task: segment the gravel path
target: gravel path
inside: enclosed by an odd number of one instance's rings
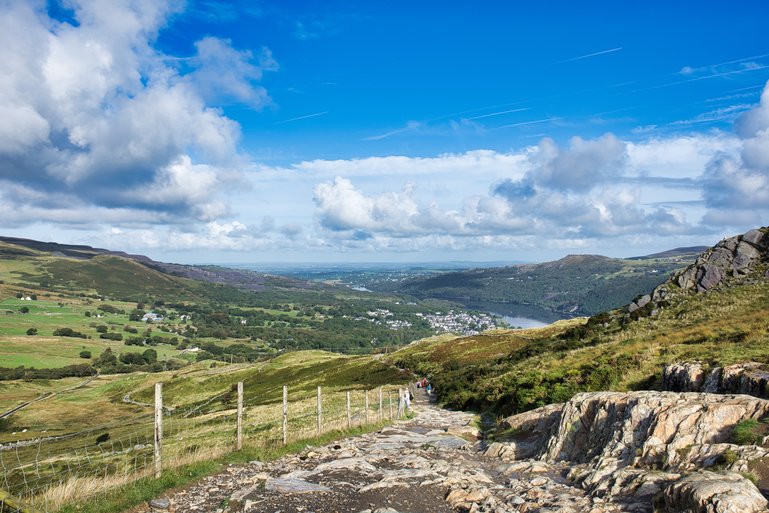
[[[616,512],[622,510],[586,496],[582,490],[567,483],[561,476],[565,469],[540,462],[529,461],[510,463],[483,456],[474,416],[461,412],[452,412],[430,405],[423,393],[412,404],[416,415],[415,419],[397,422],[377,432],[333,442],[323,447],[309,447],[301,453],[268,463],[256,462],[247,465],[231,466],[226,472],[205,478],[191,487],[154,502],[155,511],[206,513],[352,513],[365,512],[372,513],[531,512]]]

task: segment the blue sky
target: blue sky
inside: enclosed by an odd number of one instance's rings
[[[769,97],[769,47],[764,34],[769,6],[763,2],[530,3],[374,2],[64,1],[0,0],[0,68],[5,79],[0,91],[0,234],[97,245],[179,262],[546,260],[577,252],[632,256],[685,245],[713,243],[723,237],[769,223]]]

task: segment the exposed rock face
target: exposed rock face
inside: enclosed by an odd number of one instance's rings
[[[767,501],[753,485],[739,474],[731,473],[716,473],[708,471],[700,471],[692,474],[671,485],[665,490],[664,497],[666,511],[680,513],[748,513],[764,511],[767,505]]]
[[[503,428],[513,430],[519,434],[514,437],[514,441],[503,444],[493,443],[487,451],[487,455],[499,457],[507,461],[529,458],[540,455],[543,451],[547,442],[555,433],[560,421],[563,404],[552,404],[532,411],[513,416],[503,420],[499,425]]]
[[[723,240],[700,255],[695,262],[684,270],[677,273],[666,282],[659,286],[649,295],[641,298],[628,305],[628,311],[631,313],[651,303],[659,303],[682,291],[703,292],[710,290],[724,283],[735,280],[767,279],[769,272],[766,267],[769,262],[769,227],[752,230],[744,234]]]
[[[662,384],[663,390],[681,392],[701,392],[725,394],[745,394],[763,398],[769,398],[769,372],[762,369],[765,365],[755,362],[742,363],[724,367],[717,367],[708,370],[701,362],[672,363],[663,369]]]
[[[723,462],[723,456],[728,450],[732,456],[728,468],[745,473],[748,460],[769,457],[769,451],[755,446],[738,446],[728,443],[734,425],[743,420],[761,418],[769,414],[769,401],[742,395],[723,395],[696,393],[648,392],[625,393],[603,392],[578,394],[563,406],[559,417],[554,405],[506,419],[508,425],[553,435],[531,455],[548,465],[569,464],[568,478],[581,485],[592,496],[610,500],[649,500],[664,491],[669,511],[761,511],[767,504],[753,484],[738,474],[732,474],[740,485],[719,488],[702,477],[687,479],[683,486],[670,490],[691,472]],[[522,453],[519,442],[495,443],[485,453],[509,461],[521,454],[530,454],[531,446]],[[687,383],[704,383],[704,372],[692,365],[687,372],[671,373],[669,380],[684,375],[692,377]]]

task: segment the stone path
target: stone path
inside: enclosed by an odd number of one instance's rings
[[[505,463],[501,459],[484,457],[473,415],[461,412],[452,412],[430,405],[423,394],[412,404],[417,416],[411,420],[398,422],[377,432],[334,442],[324,447],[308,448],[302,453],[268,463],[256,462],[243,466],[232,466],[226,472],[208,478],[155,504],[171,512],[252,513],[394,513],[421,512],[425,513],[478,512],[579,512],[592,513],[629,511],[590,497],[561,477],[568,469],[540,462],[528,461]]]

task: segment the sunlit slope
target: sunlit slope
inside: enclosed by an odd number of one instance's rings
[[[704,254],[692,265],[652,291],[643,307],[627,307],[594,316],[587,321],[556,324],[544,330],[508,331],[474,337],[416,343],[393,354],[391,359],[397,364],[427,375],[434,383],[441,399],[451,406],[462,408],[492,408],[504,413],[522,411],[553,402],[561,402],[582,391],[643,389],[658,387],[663,365],[673,362],[699,360],[715,366],[747,361],[769,362],[769,259],[767,255],[767,228],[724,241]],[[758,242],[745,243],[749,235]]]

